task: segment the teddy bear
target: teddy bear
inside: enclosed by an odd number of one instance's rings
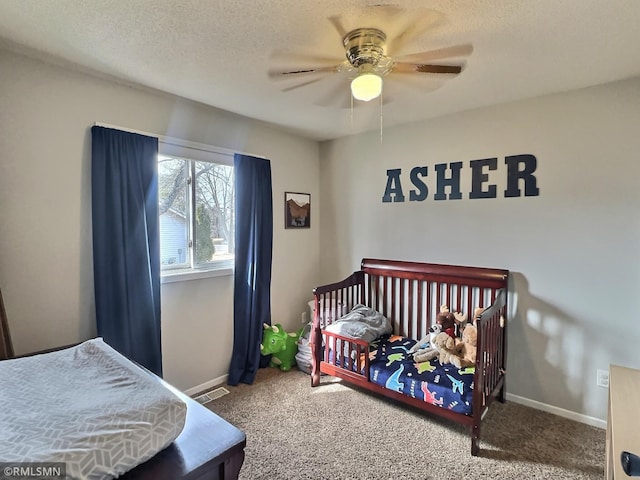
[[[455,342],[454,338],[450,336],[445,332],[442,332],[436,335],[432,343],[433,348],[437,350],[437,357],[440,364],[443,365],[446,363],[451,363],[456,357],[455,346]]]
[[[481,307],[476,307],[474,310],[473,321],[473,325],[477,325],[476,319],[484,312],[485,308]]]
[[[413,358],[416,363],[420,363],[429,361],[436,357],[441,364],[447,363],[451,363],[451,359],[455,356],[455,339],[445,332],[439,332],[434,337],[430,344],[429,348],[422,349],[413,355]]]
[[[472,324],[468,324],[462,332],[462,336],[461,341],[456,344],[454,348],[455,353],[449,361],[458,368],[463,368],[475,366],[477,354],[477,327]]]
[[[429,330],[426,336],[416,343],[408,352],[417,363],[428,361],[434,358],[438,355],[437,349],[433,348],[432,342],[436,335],[442,332],[448,334],[451,338],[456,339],[456,327],[466,324],[467,316],[459,312],[450,312],[448,305],[441,305],[434,324]]]
[[[487,308],[480,307],[476,307],[474,311],[473,324],[477,326],[477,320],[480,316],[486,309]],[[505,321],[505,317],[501,314],[499,319],[501,328],[504,327]]]

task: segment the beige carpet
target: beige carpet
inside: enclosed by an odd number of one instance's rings
[[[296,370],[285,373],[269,368],[260,370],[254,384],[228,388],[232,393],[207,404],[209,408],[244,431],[247,437],[246,459],[239,478],[247,480],[348,479],[433,480],[454,479],[602,479],[604,475],[605,431],[511,402],[504,404],[495,401],[483,422],[479,457],[470,456],[470,439],[467,429],[448,421],[424,414],[346,385],[335,379],[323,377],[321,386],[311,389],[309,376]]]

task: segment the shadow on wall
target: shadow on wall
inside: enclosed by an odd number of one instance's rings
[[[584,412],[584,377],[587,370],[587,348],[584,325],[579,323],[562,310],[531,293],[527,280],[523,274],[511,271],[511,278],[510,321],[508,335],[507,382],[507,391],[512,394],[575,412]]]

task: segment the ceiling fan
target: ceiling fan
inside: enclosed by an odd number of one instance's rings
[[[444,79],[456,76],[464,70],[464,62],[437,62],[443,60],[468,56],[473,52],[472,44],[457,45],[439,49],[404,55],[396,55],[411,39],[422,32],[414,23],[393,37],[390,44],[384,31],[375,27],[357,28],[346,31],[337,17],[331,17],[331,21],[341,35],[345,54],[345,60],[311,55],[299,59],[300,66],[284,69],[280,68],[269,70],[269,77],[273,80],[295,79],[296,83],[281,89],[288,91],[316,83],[333,74],[341,74],[350,79],[351,95],[354,99],[367,102],[382,95],[383,77],[390,75],[400,79],[402,75],[414,74],[439,77]],[[345,89],[342,82],[338,88]]]

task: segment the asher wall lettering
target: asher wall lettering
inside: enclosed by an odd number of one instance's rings
[[[506,171],[506,188],[503,193],[503,197],[539,196],[539,190],[535,173],[537,166],[537,158],[529,153],[505,157]],[[498,170],[498,158],[487,158],[469,161],[469,166],[471,178],[471,186],[468,195],[468,199],[489,198],[497,198],[498,194],[497,185],[490,183],[489,172]],[[436,189],[433,195],[433,200],[454,200],[463,198],[460,183],[464,162],[438,163],[434,167],[436,175]],[[424,180],[428,175],[428,166],[416,166],[409,172],[409,178],[411,185],[409,192],[409,201],[425,201],[429,195],[429,189]],[[387,180],[382,202],[405,202],[405,197],[402,185],[402,168],[387,170]]]

